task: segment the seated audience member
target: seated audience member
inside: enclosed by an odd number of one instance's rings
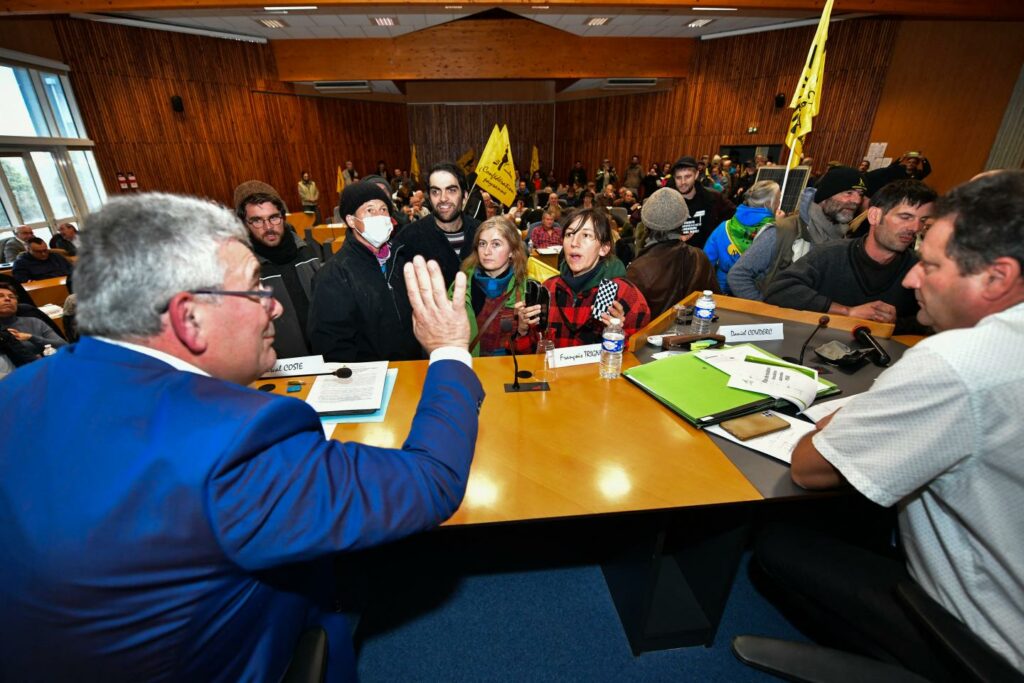
[[[410,195],[407,213],[411,222],[424,218],[430,215],[430,211],[424,205],[424,194],[422,190],[416,190]]]
[[[704,246],[704,251],[715,268],[720,290],[723,294],[730,295],[731,291],[728,286],[727,275],[730,269],[748,249],[757,233],[766,226],[774,224],[781,199],[781,188],[775,181],[761,181],[756,183],[745,193],[743,203],[738,207],[734,216],[721,224],[715,229]]]
[[[614,186],[610,184],[604,186],[604,189],[597,196],[597,205],[604,208],[609,208],[614,205],[614,203],[617,198],[617,194]]]
[[[559,195],[552,191],[548,196],[546,205],[544,210],[551,214],[556,222],[560,220],[563,214],[563,210],[559,201]]]
[[[556,347],[576,346],[600,342],[604,326],[612,316],[622,321],[627,337],[650,321],[650,310],[641,292],[632,284],[621,276],[625,274],[621,263],[612,257],[612,229],[607,215],[602,209],[578,210],[570,215],[563,230],[563,261],[560,266],[560,275],[550,278],[543,283],[550,295],[546,336],[554,340]],[[519,323],[518,328],[517,351],[533,352],[541,333],[537,326],[540,315],[540,305],[526,308],[524,303],[516,304]],[[600,285],[610,280],[617,288],[613,303],[599,318],[593,318],[592,309]]]
[[[817,423],[817,430],[801,439],[792,456],[791,477],[803,488],[824,489],[849,485],[878,505],[898,510],[901,548],[886,556],[857,547],[827,533],[792,526],[768,528],[755,545],[755,559],[776,589],[773,593],[809,634],[824,642],[902,665],[933,681],[964,680],[945,660],[920,621],[894,597],[897,583],[912,581],[1019,671],[1024,672],[1024,550],[1019,538],[1024,524],[1024,461],[1023,457],[1024,363],[1024,171],[1002,171],[959,186],[935,203],[935,220],[925,236],[918,261],[903,281],[920,300],[919,322],[940,332],[907,350],[899,361],[880,375],[870,389]]]
[[[58,234],[52,236],[49,243],[49,248],[60,250],[66,256],[77,256],[78,230],[72,223],[64,223],[58,226]]]
[[[236,213],[249,232],[253,249],[260,266],[261,280],[274,288],[275,294],[285,309],[285,316],[294,315],[298,334],[288,338],[280,334],[275,337],[275,347],[278,357],[292,357],[309,355],[309,346],[306,334],[313,278],[321,263],[311,248],[285,221],[287,214],[286,206],[274,188],[259,181],[249,181],[239,185],[234,191],[234,202]]]
[[[646,230],[647,245],[628,266],[626,277],[641,291],[651,311],[651,317],[656,317],[692,292],[708,289],[718,291],[714,270],[704,252],[686,243],[694,233],[682,231],[681,227],[687,219],[688,211],[682,195],[674,189],[663,187],[646,200],[641,210],[642,224]]]
[[[462,263],[474,250],[474,237],[480,222],[462,212],[466,191],[465,178],[460,168],[452,163],[446,162],[433,165],[428,174],[428,193],[431,215],[409,224],[396,236],[395,245],[403,250],[403,259],[410,260],[416,255],[423,256],[425,260],[435,260],[441,267],[447,285],[451,284]]]
[[[67,342],[42,320],[25,315],[18,315],[18,293],[14,286],[6,282],[0,282],[0,379],[15,368],[40,357],[47,343],[54,348],[64,346]]]
[[[519,180],[518,183],[515,199],[523,201],[524,205],[529,208],[534,206],[534,196],[530,189],[528,188],[526,180]]]
[[[549,211],[545,211],[542,216],[541,222],[532,229],[529,236],[531,246],[536,249],[562,245],[562,229],[555,222],[555,218]]]
[[[45,241],[37,237],[31,237],[27,243],[27,251],[19,255],[13,264],[12,275],[17,281],[22,283],[34,280],[39,280],[70,275],[72,268],[71,264],[60,254],[51,253]]]
[[[762,229],[747,250],[728,272],[727,282],[734,296],[755,300],[763,300],[765,291],[779,274],[810,251],[814,245],[844,237],[850,222],[857,213],[865,186],[857,170],[847,167],[831,168],[823,175],[814,191],[814,200],[802,206],[798,212]]]
[[[874,195],[868,212],[869,230],[867,236],[822,244],[780,274],[765,293],[765,302],[783,307],[832,313],[897,325],[897,333],[921,331],[914,321],[919,306],[913,292],[902,285],[904,278],[917,261],[914,251],[915,240],[932,215],[935,192],[919,181],[897,181],[886,186]]]
[[[388,212],[387,195],[378,185],[364,181],[344,188],[339,209],[349,229],[343,246],[318,272],[314,282],[313,295],[309,313],[308,330],[313,354],[323,355],[325,360],[338,362],[351,361],[410,360],[423,358],[423,350],[413,334],[411,310],[400,270],[407,259],[402,247],[391,243],[393,225]]]
[[[505,217],[500,216],[483,221],[478,230],[476,249],[461,265],[467,277],[466,308],[471,330],[470,352],[475,356],[506,355],[509,351],[509,342],[516,328],[515,304],[525,300],[527,273],[527,255],[525,245],[513,222]],[[503,329],[502,321],[507,321]]]
[[[595,208],[595,193],[589,190],[585,190],[581,196],[580,205],[580,209],[591,209]]]
[[[28,226],[24,225],[16,228],[13,235],[5,239],[3,243],[2,258],[3,262],[11,263],[15,261],[19,255],[26,252],[28,242],[34,235],[32,228]]]
[[[477,432],[477,412],[484,393],[469,364],[464,276],[456,284],[457,306],[431,280],[421,259],[409,272],[418,335],[435,360],[426,371],[421,405],[402,450],[325,440],[318,416],[303,402],[246,388],[275,363],[272,340],[281,305],[260,285],[258,264],[249,249],[247,232],[231,210],[197,199],[153,193],[114,198],[87,219],[77,272],[82,338],[77,345],[12,372],[0,394],[0,413],[13,424],[28,425],[57,406],[79,405],[60,414],[61,438],[41,438],[32,429],[8,430],[0,457],[0,500],[4,501],[4,523],[0,525],[0,659],[5,673],[48,681],[79,680],[281,681],[304,628],[322,625],[328,636],[326,681],[355,679],[350,623],[333,608],[338,552],[383,543],[436,526],[456,510],[464,494]]]

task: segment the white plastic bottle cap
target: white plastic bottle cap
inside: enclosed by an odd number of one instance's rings
[[[712,296],[713,292],[710,290],[704,290],[703,292],[703,296],[708,297]]]

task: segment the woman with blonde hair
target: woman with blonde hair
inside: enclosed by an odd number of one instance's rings
[[[470,352],[475,356],[505,355],[509,352],[509,341],[517,326],[515,322],[515,304],[525,300],[528,257],[524,241],[514,223],[506,216],[494,216],[482,222],[476,233],[474,251],[462,262],[462,269],[466,274],[469,285],[466,291],[466,309],[471,329]],[[504,319],[513,321],[503,329],[500,321]]]

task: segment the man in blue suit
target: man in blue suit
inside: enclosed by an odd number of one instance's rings
[[[0,413],[12,425],[29,425],[45,415],[61,415],[62,437],[41,439],[33,430],[9,429],[0,458],[0,680],[275,681],[283,676],[300,633],[309,625],[323,624],[329,636],[328,680],[355,677],[348,625],[331,608],[330,554],[382,543],[435,526],[449,517],[462,501],[477,433],[477,414],[484,393],[470,366],[468,322],[461,305],[449,302],[438,265],[417,260],[405,269],[417,337],[431,356],[420,405],[401,451],[325,440],[316,413],[303,402],[245,388],[274,363],[274,321],[282,307],[262,285],[245,229],[229,210],[192,198],[152,194],[116,199],[88,219],[76,273],[81,341],[42,361],[20,368],[2,382]],[[465,278],[458,276],[454,302],[464,301]]]

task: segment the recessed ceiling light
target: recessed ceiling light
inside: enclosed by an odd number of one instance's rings
[[[398,24],[398,18],[394,16],[379,16],[375,17],[371,17],[371,23],[381,27],[394,26]]]
[[[696,11],[737,11],[737,8],[723,7],[692,7],[691,10]]]
[[[586,20],[585,23],[586,26],[602,26],[608,23],[612,19],[609,17],[591,17]]]
[[[697,19],[687,24],[687,27],[692,28],[700,28],[705,26],[715,21],[711,19]]]
[[[296,5],[292,6],[266,6],[262,9],[269,12],[278,12],[280,11],[285,12],[289,11],[314,10],[318,9],[318,6],[308,5]]]
[[[284,28],[288,26],[288,24],[282,20],[274,19],[258,19],[257,22],[267,28],[272,29],[279,29]]]
[[[538,5],[530,7],[535,10],[546,10],[550,9],[550,6],[546,5]]]

